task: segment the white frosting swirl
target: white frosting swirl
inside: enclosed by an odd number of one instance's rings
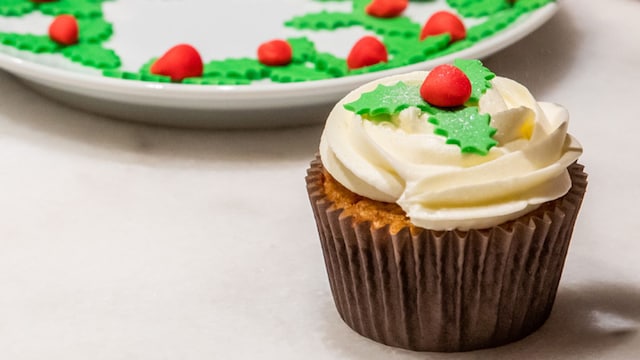
[[[497,77],[491,81],[492,87],[480,98],[479,111],[491,115],[491,125],[499,130],[493,137],[499,144],[493,147],[486,156],[462,153],[458,146],[445,143],[445,137],[434,134],[434,128],[427,120],[428,115],[413,107],[403,110],[393,122],[376,122],[367,120],[344,108],[344,104],[357,100],[363,92],[371,91],[379,84],[392,85],[401,80],[409,85],[420,85],[428,72],[416,72],[390,77],[367,84],[350,93],[336,105],[327,120],[320,144],[321,159],[328,172],[348,189],[360,195],[383,202],[395,202],[406,212],[412,223],[420,227],[437,230],[487,228],[516,218],[536,208],[542,203],[559,198],[572,187],[567,167],[578,158],[582,151],[581,145],[567,133],[569,113],[562,107],[551,103],[537,102],[525,87],[509,79]]]

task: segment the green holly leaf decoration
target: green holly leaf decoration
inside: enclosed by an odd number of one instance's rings
[[[102,4],[100,1],[84,0],[61,0],[53,2],[41,3],[39,6],[40,11],[48,15],[55,16],[65,14],[73,15],[77,18],[89,18],[102,16]]]
[[[477,106],[468,103],[464,106],[454,109],[447,109],[430,106],[420,95],[420,85],[408,85],[402,81],[392,85],[385,85],[379,84],[374,90],[362,93],[358,99],[344,105],[344,108],[374,122],[391,121],[392,116],[411,106],[418,107],[421,111],[431,114],[428,121],[435,125],[434,133],[446,137],[446,143],[458,145],[463,153],[470,153],[485,155],[497,143],[492,137],[498,130],[490,126],[490,114],[480,114]],[[457,60],[453,63],[462,70],[471,79],[473,91],[477,100],[491,85],[489,81],[495,75],[476,60]]]
[[[320,80],[332,78],[334,77],[330,74],[307,66],[303,64],[292,64],[285,67],[271,67],[269,76],[272,81],[284,83],[299,82],[310,80]]]
[[[353,7],[353,12],[359,13],[364,12],[366,7],[371,1],[372,0],[352,0],[353,2],[352,9]]]
[[[443,49],[438,51],[427,54],[427,60],[442,57],[451,54],[459,52],[465,49],[469,48],[475,44],[476,42],[468,39],[464,39],[455,42]]]
[[[185,84],[204,85],[247,85],[251,83],[251,81],[246,79],[238,78],[230,78],[224,77],[214,76],[212,77],[192,77],[183,79],[181,83]]]
[[[29,13],[33,11],[36,5],[32,2],[23,0],[0,0],[0,15],[5,16],[21,16]]]
[[[423,111],[432,113],[436,111],[426,102],[421,98],[419,90],[419,86],[412,85],[408,85],[403,82],[399,82],[390,86],[380,84],[372,91],[361,94],[360,98],[353,102],[345,104],[344,108],[359,115],[365,116],[376,117],[382,115],[391,115],[396,114],[408,107],[415,106]]]
[[[471,0],[473,1],[465,0],[447,0],[447,3],[461,15],[465,17],[481,17],[491,15],[507,8],[510,6],[508,2],[504,0]]]
[[[112,24],[101,18],[95,19],[78,19],[79,33],[79,38],[80,42],[87,42],[96,43],[104,41],[108,39],[112,35],[113,31]]]
[[[464,72],[470,80],[472,87],[472,93],[467,103],[470,104],[477,104],[481,96],[485,93],[487,89],[491,88],[491,84],[490,80],[494,78],[495,74],[485,67],[483,65],[479,60],[472,60],[458,59],[454,61],[454,65]]]
[[[245,58],[238,58],[236,59],[214,60],[209,62],[204,65],[203,76],[208,77],[239,78],[244,78],[250,80],[264,79],[268,74],[268,67],[260,63],[257,59]]]
[[[414,40],[418,38],[421,30],[421,25],[404,16],[401,16],[393,18],[378,18],[364,14],[364,13],[357,17],[358,23],[368,30],[374,31],[376,33],[382,35],[396,35],[414,39]]]
[[[417,42],[415,38],[410,38],[400,35],[384,35],[384,42],[387,47],[388,52],[393,55],[393,59],[400,58],[406,59],[406,64],[411,64],[427,60],[428,55],[446,48],[450,42],[450,35],[448,34],[437,35],[427,37],[425,40]]]
[[[22,50],[30,51],[37,54],[46,53],[54,53],[60,50],[61,46],[50,39],[48,35],[19,34],[13,33],[0,33],[0,43],[9,46],[11,46],[17,49]]]
[[[490,126],[490,116],[487,114],[480,114],[477,107],[466,107],[465,109],[449,112],[442,112],[430,117],[428,121],[436,126],[435,133],[447,137],[446,143],[456,145],[460,147],[463,153],[472,153],[482,155],[486,155],[491,148],[498,144],[492,137],[498,130]]]
[[[354,69],[350,69],[348,72],[349,75],[357,75],[389,69],[398,66],[405,65],[405,63],[401,62],[405,59],[398,59],[400,58],[394,59],[393,58],[388,62],[382,62],[372,65],[362,67]],[[395,63],[391,63],[392,60]]]
[[[344,76],[348,73],[348,69],[346,59],[338,57],[330,53],[322,52],[324,53],[317,53],[313,61],[315,65],[316,69],[326,72],[335,77],[339,77]]]
[[[85,43],[66,47],[62,49],[62,54],[73,61],[85,65],[100,69],[114,69],[120,66],[121,62],[120,59],[114,51],[103,47],[99,44]]]
[[[322,12],[308,14],[301,16],[297,16],[285,22],[285,26],[303,30],[307,29],[312,30],[334,30],[339,28],[343,28],[358,24],[358,19],[351,13],[334,12],[320,11]]]
[[[157,75],[141,72],[132,72],[117,70],[109,69],[102,72],[105,77],[115,78],[127,80],[148,81],[152,82],[156,82],[171,83],[171,78],[167,76]]]
[[[520,8],[510,8],[488,17],[486,21],[468,28],[466,38],[471,41],[476,42],[492,35],[504,29],[518,19],[523,12]]]
[[[288,38],[287,41],[292,49],[292,63],[304,63],[314,58],[316,53],[315,44],[306,37],[300,37],[298,38]]]
[[[151,74],[150,70],[154,63],[157,61],[158,57],[153,57],[145,63],[140,67],[139,72],[142,74],[147,74],[154,75],[152,74]]]
[[[518,1],[514,3],[514,7],[523,11],[531,11],[546,5],[550,3],[556,1],[554,0],[518,0]]]

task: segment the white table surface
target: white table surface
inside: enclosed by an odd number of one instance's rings
[[[640,236],[638,232],[640,103],[640,0],[562,0],[560,10],[550,22],[520,42],[484,61],[495,72],[525,83],[538,99],[558,102],[569,108],[573,118],[569,130],[585,145],[582,160],[590,176],[588,192],[576,228],[554,310],[546,324],[529,338],[503,347],[460,354],[414,353],[387,347],[362,338],[343,324],[334,308],[303,179],[308,162],[316,151],[322,126],[264,131],[228,132],[161,128],[123,122],[77,111],[41,97],[4,72],[0,72],[0,359],[43,359],[181,359],[640,359]]]

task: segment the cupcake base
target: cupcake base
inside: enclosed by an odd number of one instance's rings
[[[567,194],[520,218],[489,229],[462,231],[436,231],[407,227],[391,230],[389,225],[376,227],[369,221],[361,221],[352,216],[347,216],[328,198],[324,188],[325,175],[320,159],[316,158],[311,164],[306,178],[308,192],[318,229],[331,289],[338,312],[347,325],[364,336],[387,345],[418,351],[458,352],[497,346],[518,340],[532,333],[544,323],[552,309],[574,225],[587,185],[583,166],[575,163],[569,169],[573,185]]]

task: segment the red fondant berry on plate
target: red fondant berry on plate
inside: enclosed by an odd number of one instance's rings
[[[388,53],[385,45],[374,36],[365,36],[358,40],[352,48],[347,58],[347,65],[350,70],[356,69],[388,61]]]
[[[276,39],[264,43],[259,46],[257,51],[258,59],[262,64],[269,66],[283,66],[288,64],[292,61],[293,51],[291,45],[285,40]]]
[[[384,18],[392,18],[401,15],[403,11],[407,8],[408,4],[408,0],[373,0],[366,6],[365,10],[367,14],[375,17]]]
[[[431,70],[425,79],[420,89],[421,97],[429,104],[440,107],[455,107],[463,105],[470,97],[472,90],[472,86],[470,81],[466,74],[458,68],[452,65],[445,64],[438,66]]]
[[[458,16],[448,11],[438,11],[431,16],[426,22],[421,31],[420,40],[424,40],[428,36],[444,34],[445,33],[449,33],[451,37],[451,42],[457,41],[466,38],[466,27]]]
[[[182,44],[174,46],[163,55],[154,62],[150,69],[151,73],[158,75],[162,75],[171,77],[172,81],[180,81],[188,77],[195,77],[202,76],[204,66],[199,52],[193,47],[187,44]]]
[[[54,18],[48,29],[49,37],[54,41],[62,45],[70,45],[74,44],[78,42],[79,33],[79,29],[78,24],[76,18],[72,15],[68,15],[60,15]]]

